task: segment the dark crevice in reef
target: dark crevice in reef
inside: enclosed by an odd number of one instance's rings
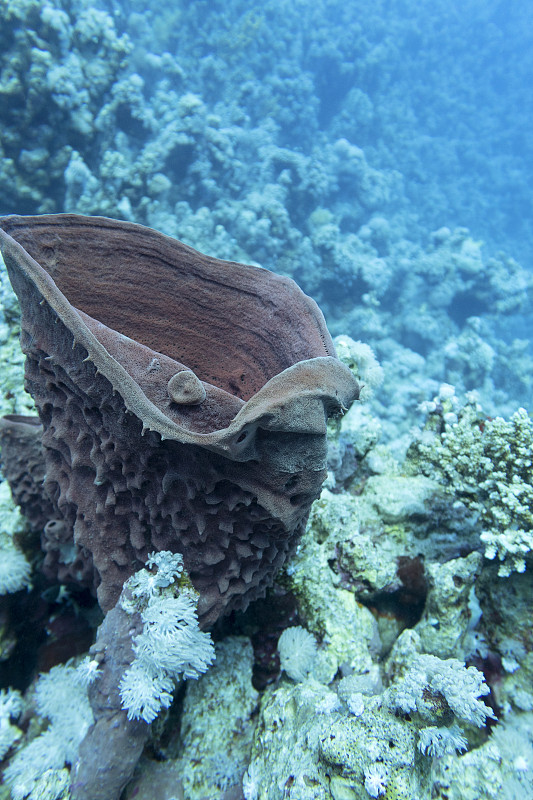
[[[2,597],[0,605],[0,626],[9,632],[10,640],[2,642],[2,656],[5,660],[0,661],[0,688],[12,687],[22,691],[26,690],[38,673],[48,671],[54,666],[86,652],[94,638],[94,631],[101,618],[95,599],[89,592],[75,592],[65,595],[63,602],[58,602],[60,587],[56,584],[52,584],[37,570],[34,575],[32,591],[25,590]]]
[[[412,628],[421,620],[425,605],[428,589],[423,560],[419,557],[412,558],[407,556],[403,556],[398,559],[398,568],[397,573],[402,585],[399,589],[393,592],[383,592],[374,594],[371,598],[358,597],[359,601],[370,609],[375,616],[388,616],[394,618],[408,628]]]

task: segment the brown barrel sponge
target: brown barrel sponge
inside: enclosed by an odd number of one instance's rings
[[[26,356],[26,385],[35,400],[43,427],[42,443],[46,469],[45,488],[57,514],[72,530],[77,552],[86,552],[94,567],[94,584],[104,612],[114,606],[125,580],[143,565],[150,551],[166,549],[182,553],[187,570],[200,595],[199,612],[203,625],[211,624],[221,613],[243,608],[264,591],[297,542],[325,476],[327,416],[349,406],[359,393],[351,372],[338,360],[321,311],[292,281],[264,269],[218,260],[150,229],[122,221],[73,215],[0,218],[0,248],[22,311],[22,346]]]

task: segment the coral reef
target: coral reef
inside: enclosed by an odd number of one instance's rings
[[[14,800],[67,797],[70,778],[68,767],[76,762],[79,745],[93,721],[92,714],[87,695],[87,688],[82,672],[69,665],[57,665],[48,673],[40,676],[35,686],[32,701],[43,732],[36,733],[35,727],[29,731],[21,747],[4,772],[4,779],[9,786]],[[43,720],[48,720],[48,725],[43,725]]]
[[[90,678],[89,695],[96,723],[80,745],[71,797],[114,798],[126,783],[125,798],[170,796],[200,800],[206,796],[228,800],[241,794],[247,800],[276,800],[285,796],[306,800],[363,800],[368,797],[475,798],[513,797],[512,791],[532,792],[533,782],[527,719],[532,707],[529,615],[531,576],[525,552],[525,570],[500,570],[483,537],[487,519],[494,519],[494,491],[487,491],[487,481],[494,480],[503,499],[520,478],[526,486],[532,430],[526,412],[517,412],[510,420],[488,419],[472,396],[462,403],[450,385],[442,385],[434,398],[424,404],[425,425],[417,431],[404,459],[379,442],[380,425],[368,408],[355,407],[330,424],[331,460],[328,484],[313,507],[305,535],[278,579],[273,593],[293,598],[298,613],[279,638],[281,676],[259,694],[252,686],[252,649],[247,637],[225,637],[217,644],[215,665],[174,698],[174,667],[194,661],[194,630],[187,650],[176,641],[191,623],[186,574],[174,556],[158,553],[126,585],[122,607],[109,612],[89,656],[76,670],[81,680]],[[32,787],[57,800],[68,791],[68,757],[43,762],[25,790],[19,768],[27,745],[18,726],[19,699],[6,727],[7,774],[16,797],[32,797]],[[366,349],[344,337],[340,353],[359,379],[376,366]],[[126,684],[136,663],[158,664],[158,680],[144,700]],[[240,624],[257,642],[262,633],[253,613]],[[137,745],[120,759],[129,724]],[[105,720],[122,718],[112,737]],[[202,657],[191,673],[196,677],[210,659]],[[134,716],[157,716],[152,726]],[[121,769],[93,768],[111,761]],[[511,758],[513,736],[520,742]]]
[[[477,515],[466,538],[456,541],[456,532],[465,521],[460,508],[461,484],[446,483],[435,467],[433,479],[409,476],[421,462],[420,448],[442,447],[440,434],[451,405],[460,419],[459,402],[450,387],[443,387],[431,406],[427,428],[414,443],[403,464],[372,456],[373,447],[360,451],[358,468],[341,490],[324,489],[312,512],[306,535],[285,571],[284,583],[296,595],[301,616],[320,641],[313,670],[294,689],[285,681],[265,693],[245,785],[245,798],[275,798],[283,796],[332,798],[397,797],[427,798],[444,796],[446,786],[453,787],[457,797],[497,797],[492,785],[531,785],[530,763],[526,758],[511,769],[500,767],[507,740],[503,731],[525,724],[521,716],[528,707],[524,682],[530,680],[529,637],[523,627],[528,616],[524,593],[531,582],[528,571],[494,581],[494,565],[482,555]],[[503,607],[511,598],[516,638],[502,642],[500,633],[511,628]],[[491,623],[498,605],[505,617],[495,637]],[[351,436],[349,413],[340,425],[339,438]],[[351,628],[345,611],[358,608],[358,628]],[[485,722],[502,717],[487,740]],[[503,445],[511,423],[497,425]],[[459,788],[463,767],[468,775],[466,795]],[[365,613],[375,626],[370,637],[364,626]],[[388,465],[385,471],[374,475],[372,465]],[[489,498],[478,500],[488,510]],[[516,583],[525,582],[519,594]],[[323,666],[334,662],[329,673]]]
[[[97,118],[107,100],[111,99],[113,87],[123,68],[124,59],[131,50],[132,45],[127,35],[118,35],[111,15],[102,9],[79,3],[69,14],[59,2],[20,2],[5,0],[0,7],[2,22],[0,38],[1,65],[0,90],[3,99],[1,121],[4,134],[0,151],[2,174],[0,201],[2,208],[32,209],[40,213],[57,210],[57,193],[64,185],[65,173],[78,148],[89,149],[94,144]]]
[[[513,571],[523,572],[526,567],[526,560],[533,547],[533,422],[525,409],[518,409],[507,422],[503,418],[487,419],[481,414],[481,408],[475,400],[469,401],[457,414],[453,401],[457,399],[452,394],[439,406],[435,403],[434,415],[443,420],[442,432],[432,440],[422,439],[413,446],[410,455],[414,469],[439,478],[456,504],[462,503],[468,515],[475,517],[482,530],[480,537],[485,546],[485,557],[500,561],[498,575],[507,576]]]
[[[5,270],[0,268],[0,446],[5,480],[0,485],[0,800],[526,800],[533,798],[531,16],[526,3],[375,0],[215,0],[157,6],[143,0],[0,0],[0,214],[47,215],[29,225],[13,216],[1,223],[25,252],[1,233],[23,316]],[[32,397],[25,392],[19,334],[31,360],[26,380],[44,422],[43,446]],[[335,337],[332,343],[321,316],[287,278],[317,300]],[[137,223],[186,242],[183,246],[137,227]],[[346,410],[357,382],[363,403]],[[123,222],[48,215],[103,215]],[[334,378],[301,363],[333,367]]]
[[[494,115],[494,86],[513,77],[514,105],[530,63],[508,47],[501,25],[519,40],[523,36],[519,10],[502,20],[495,9],[477,15],[473,29],[486,32],[484,67],[481,71],[444,0],[440,0],[427,20],[425,4],[412,10],[418,23],[415,35],[397,0],[385,10],[393,35],[387,36],[380,7],[337,8],[333,15],[326,0],[300,13],[295,2],[246,7],[238,0],[221,10],[216,3],[202,14],[194,7],[155,10],[137,2],[93,4],[7,0],[2,5],[1,74],[3,141],[0,210],[33,213],[60,211],[113,216],[147,224],[222,258],[263,264],[293,278],[321,304],[332,330],[362,339],[374,348],[388,375],[383,403],[392,434],[402,422],[401,414],[390,416],[391,406],[413,410],[445,380],[462,390],[480,389],[487,412],[508,414],[531,399],[531,356],[524,341],[528,334],[523,314],[531,315],[531,273],[500,250],[521,247],[525,266],[533,248],[527,227],[515,236],[529,202],[530,154],[518,124],[512,154],[493,153],[494,142],[511,134],[501,128],[501,92]],[[453,37],[468,68],[456,87],[486,103],[469,119],[477,134],[445,104],[451,74],[458,66],[434,28],[434,16]],[[514,66],[506,72],[491,50],[495,29],[502,36],[501,49]],[[419,77],[426,62],[435,90],[430,103],[413,100],[431,91]],[[485,197],[496,195],[501,193],[488,214]],[[394,89],[385,76],[394,70]],[[485,147],[486,157],[472,154]]]
[[[183,707],[182,724],[178,750],[175,755],[167,749],[166,754],[183,783],[186,796],[193,799],[220,794],[239,786],[249,762],[259,696],[252,684],[253,651],[249,640],[245,637],[229,637],[215,646],[216,659],[213,667],[195,683],[188,685]],[[213,708],[219,708],[216,724],[213,724]]]

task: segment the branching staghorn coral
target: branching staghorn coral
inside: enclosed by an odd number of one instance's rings
[[[425,474],[438,477],[445,487],[452,503],[459,503],[466,507],[477,522],[487,558],[500,560],[498,575],[505,576],[526,570],[526,558],[533,548],[533,421],[522,407],[507,421],[499,417],[494,419],[486,418],[472,396],[459,411],[453,394],[432,403],[429,425],[440,429],[435,437],[428,441],[423,438],[411,448],[410,457],[413,466]]]

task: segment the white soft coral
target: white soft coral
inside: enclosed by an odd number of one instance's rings
[[[196,678],[207,669],[214,659],[214,648],[209,634],[200,631],[196,612],[197,596],[190,588],[178,588],[177,584],[183,573],[183,560],[181,555],[163,551],[149,555],[147,566],[156,572],[143,569],[130,578],[126,586],[139,603],[143,630],[134,640],[133,646],[135,658],[131,666],[125,673],[120,684],[120,694],[123,706],[128,712],[128,719],[141,718],[150,723],[154,720],[161,709],[170,707],[175,682],[179,677]],[[126,611],[135,611],[135,602],[127,601],[123,605]]]

